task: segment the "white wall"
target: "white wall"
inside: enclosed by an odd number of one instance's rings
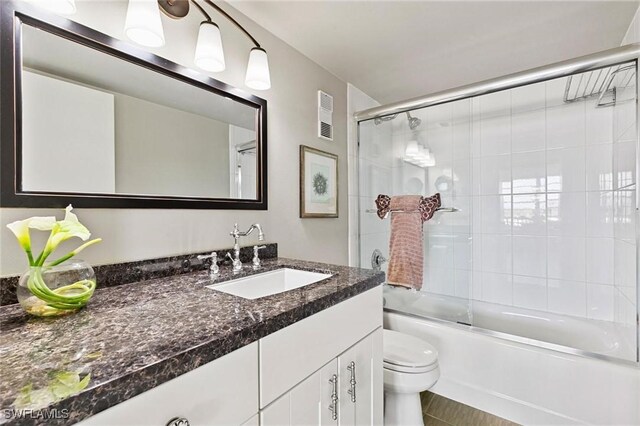
[[[256,199],[256,173],[257,169],[256,160],[256,149],[238,155],[238,146],[252,142],[255,149],[256,131],[229,124],[229,139],[228,144],[229,156],[229,193],[233,198]],[[238,180],[240,180],[240,188],[238,185]]]
[[[115,150],[116,193],[173,195],[230,198],[229,185],[229,124],[204,116],[191,113],[122,94],[115,94]]]
[[[621,43],[622,46],[627,44],[640,42],[640,6],[636,11],[636,12],[626,34]]]
[[[226,4],[220,4],[257,38],[269,54],[272,88],[268,91],[254,93],[268,101],[269,211],[244,211],[116,209],[78,209],[78,216],[96,236],[105,239],[102,243],[92,247],[81,255],[85,260],[99,264],[230,247],[233,241],[228,234],[236,221],[244,228],[255,222],[263,224],[267,241],[278,242],[282,256],[344,264],[348,262],[347,178],[340,179],[339,219],[299,219],[298,189],[299,145],[304,144],[339,155],[339,176],[347,177],[346,84]],[[161,48],[148,50],[181,64],[194,68],[193,55],[201,16],[195,10],[186,18],[178,22],[162,15],[167,44]],[[123,30],[127,3],[122,1],[79,1],[73,19],[117,38],[124,39]],[[221,29],[225,49],[227,69],[214,77],[247,91],[244,85],[244,74],[251,44],[245,36],[232,25],[212,12]],[[27,262],[13,237],[4,225],[12,221],[35,215],[57,214],[61,218],[61,211],[46,209],[0,209],[0,253],[0,275],[5,276],[23,272]],[[318,88],[334,96],[334,118],[335,134],[333,143],[317,139],[317,92]],[[242,243],[253,244],[258,240],[252,235]]]
[[[25,71],[22,76],[23,88],[23,120],[24,124],[23,137],[22,185],[25,190],[36,191],[47,191],[94,192],[111,193],[115,191],[114,98],[112,94],[75,84],[35,72]],[[79,178],[77,169],[67,166],[75,162],[82,165],[86,172]]]

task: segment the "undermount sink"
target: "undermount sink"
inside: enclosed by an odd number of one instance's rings
[[[332,276],[332,274],[319,273],[288,268],[282,268],[217,284],[209,285],[208,288],[247,299],[256,299],[292,290],[318,282]]]

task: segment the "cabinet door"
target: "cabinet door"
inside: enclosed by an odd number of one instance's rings
[[[382,425],[383,386],[382,381],[382,329],[379,328],[339,356],[338,360],[339,376],[340,426],[365,425]]]
[[[337,361],[333,360],[321,369],[317,371],[280,398],[261,411],[261,426],[319,426],[334,426],[338,424],[333,418],[330,407],[334,390],[331,380],[337,380]],[[336,386],[336,397],[338,391]]]

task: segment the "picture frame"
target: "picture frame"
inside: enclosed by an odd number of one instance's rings
[[[339,196],[338,179],[338,156],[334,154],[316,149],[305,145],[300,145],[300,218],[338,218],[338,200]]]

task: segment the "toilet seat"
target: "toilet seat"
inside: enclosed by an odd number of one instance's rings
[[[383,329],[383,365],[385,369],[405,373],[415,374],[424,373],[438,368],[438,354],[436,349],[428,343],[418,338],[406,334],[391,330]]]

